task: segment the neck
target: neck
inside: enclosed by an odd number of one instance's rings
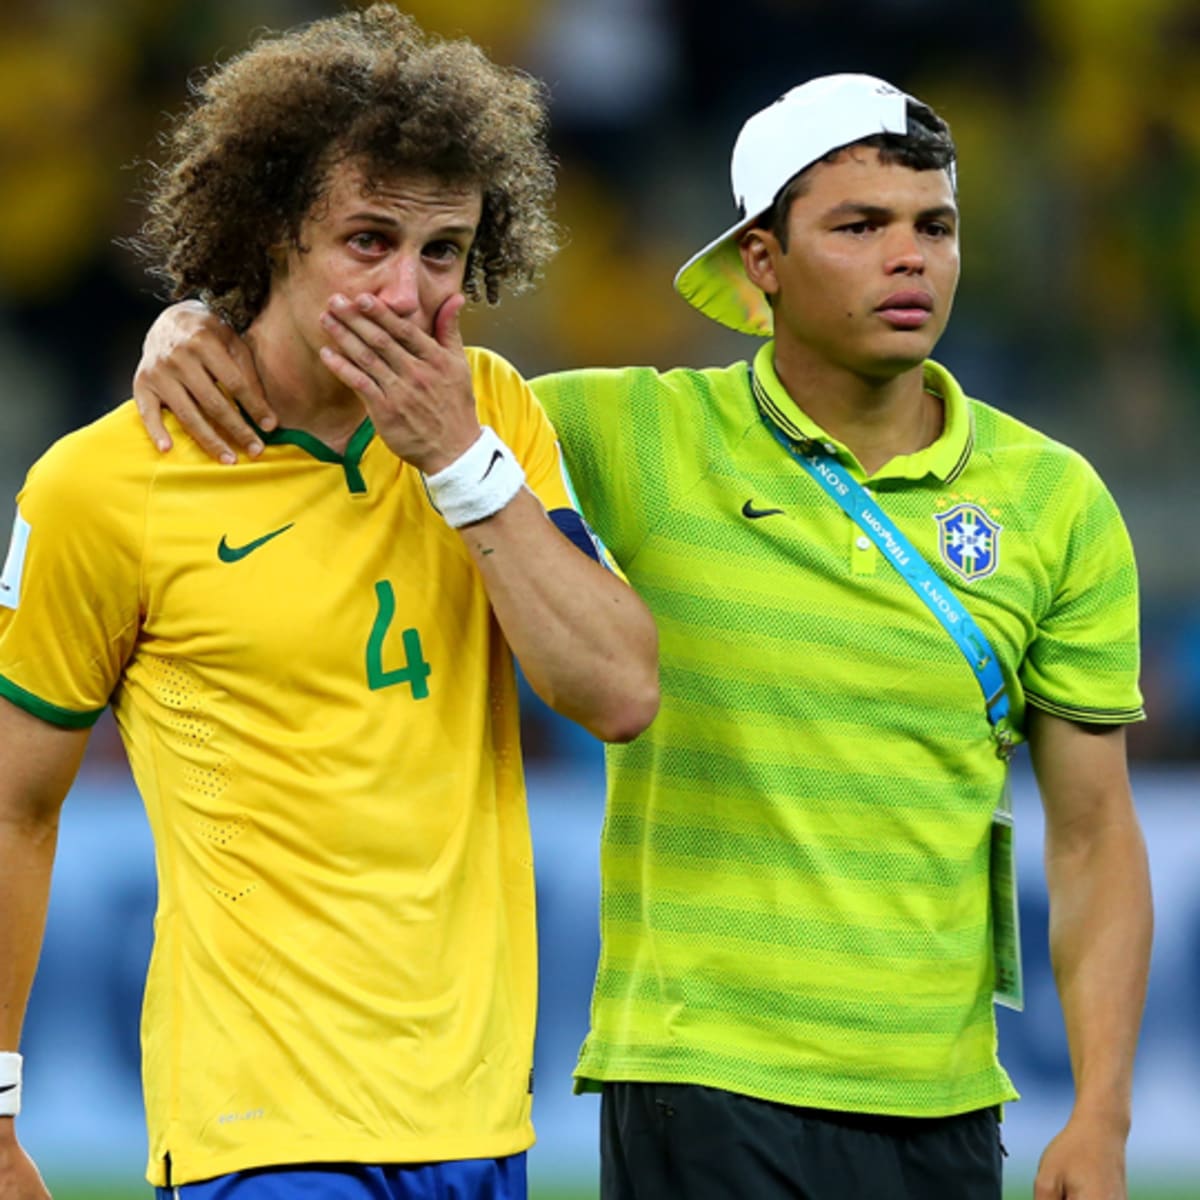
[[[269,404],[278,417],[281,427],[305,431],[339,454],[343,452],[366,414],[363,404],[357,395],[338,381],[323,364],[318,355],[291,330],[275,331],[268,308],[246,330],[245,340],[252,353]]]
[[[873,474],[894,457],[914,453],[932,444],[940,436],[945,422],[942,401],[924,389],[923,368],[920,364],[886,380],[866,377],[853,371],[794,351],[789,352],[777,341],[775,349],[775,371],[781,383],[799,409],[850,450],[868,475]]]

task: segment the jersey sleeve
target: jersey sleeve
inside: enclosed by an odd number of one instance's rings
[[[513,451],[525,471],[527,485],[539,499],[552,522],[581,551],[612,569],[616,566],[583,517],[555,430],[543,407],[529,385],[507,361],[492,352],[472,351],[471,355],[477,395],[480,399],[481,417],[494,427],[501,438]]]
[[[654,490],[661,486],[667,465],[648,463],[664,443],[654,426],[663,413],[658,374],[649,368],[570,370],[539,377],[530,382],[559,435],[566,464],[583,514],[620,563],[629,563],[648,535],[651,513],[656,510]]]
[[[17,511],[0,593],[0,695],[45,721],[67,728],[88,728],[101,715],[118,683],[137,636],[140,622],[139,569],[145,500],[132,480],[108,488],[97,480],[108,475],[82,431],[58,442],[31,470],[17,500]]]
[[[1139,661],[1138,584],[1132,544],[1114,499],[1089,465],[1079,458],[1079,499],[1060,552],[1058,580],[1052,602],[1040,621],[1020,675],[1028,703],[1062,718],[1091,723],[1116,725],[1141,720],[1144,715],[1138,683]]]

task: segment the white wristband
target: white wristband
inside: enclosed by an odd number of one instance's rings
[[[450,465],[435,474],[423,477],[432,504],[450,526],[456,529],[492,516],[506,506],[523,487],[525,475],[520,463],[491,427],[483,425],[481,434],[474,444]]]
[[[14,1052],[0,1052],[0,1117],[14,1117],[20,1112],[22,1064],[22,1055]]]

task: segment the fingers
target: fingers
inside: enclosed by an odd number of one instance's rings
[[[382,396],[382,391],[375,379],[369,375],[346,356],[333,347],[321,347],[320,357],[329,370],[346,386],[360,395],[369,407]]]
[[[396,314],[388,305],[369,293],[363,293],[352,300],[342,295],[336,295],[331,298],[327,312],[331,314],[335,322],[354,333],[364,345],[368,346],[395,370],[402,369],[403,359],[393,354],[397,345],[409,356],[425,359],[433,357],[439,349],[438,342],[411,320]]]
[[[187,389],[173,381],[167,385],[162,404],[170,409],[190,438],[195,442],[212,458],[226,465],[231,465],[237,462],[237,455],[228,443],[207,419],[204,413],[192,399]]]
[[[171,449],[173,442],[165,427],[162,418],[162,402],[154,391],[144,383],[139,386],[135,376],[134,397],[140,418],[149,437],[160,452],[165,452]]]
[[[194,416],[200,416],[209,430],[215,430],[221,435],[223,452],[233,454],[230,443],[245,450],[252,457],[257,457],[263,449],[259,435],[243,417],[231,396],[242,398],[247,411],[261,423],[261,417],[250,409],[252,395],[259,414],[269,413],[271,426],[276,421],[266,401],[249,348],[232,331],[224,329],[225,336],[218,343],[210,344],[199,340],[181,349],[161,369],[170,368],[172,382],[178,386],[161,391],[164,404],[172,410],[185,429],[209,449],[191,422]],[[192,404],[176,407],[175,398],[180,396],[180,388]]]
[[[262,453],[262,444],[258,434],[245,420],[223,390],[220,380],[213,377],[202,363],[190,358],[180,358],[170,373],[161,372],[156,380],[155,389],[164,406],[170,409],[183,428],[210,456],[229,463],[237,461],[234,446],[240,446],[253,458]]]
[[[478,438],[479,424],[470,367],[456,328],[464,298],[444,300],[431,320],[436,336],[426,331],[418,321],[398,314],[378,297],[365,293],[352,300],[335,294],[319,318],[322,330],[330,342],[320,348],[321,360],[339,382],[359,396],[382,441],[400,458],[423,471],[438,469],[455,458]]]
[[[466,296],[460,292],[450,297],[439,307],[434,319],[434,336],[437,342],[446,349],[456,352],[462,352],[463,346],[459,322],[460,315],[466,303]]]
[[[352,301],[341,295],[331,298],[330,308],[339,319],[383,356],[391,343],[397,342],[413,357],[430,358],[438,348],[460,354],[463,348],[458,319],[466,304],[466,296],[459,291],[443,301],[434,315],[432,333],[427,333],[413,321],[398,315],[377,297],[365,292]]]
[[[160,315],[147,335],[142,358],[134,378],[134,396],[141,419],[160,450],[170,449],[172,442],[162,420],[162,408],[170,408],[187,433],[213,457],[225,462],[236,462],[235,445],[254,457],[262,452],[261,438],[229,398],[238,397],[251,417],[270,430],[278,423],[267,401],[251,353],[240,337],[204,306],[186,303],[173,306]]]
[[[278,423],[277,418],[270,406],[250,350],[244,341],[231,333],[231,341],[227,346],[230,356],[230,361],[237,371],[235,376],[217,376],[230,396],[236,399],[262,430],[269,431],[275,429]],[[240,422],[251,435],[258,439],[244,422]],[[250,444],[239,437],[242,444],[250,450]]]
[[[336,311],[323,313],[320,319],[322,327],[334,343],[333,349],[344,359],[354,364],[374,383],[381,384],[388,375],[394,374],[401,368],[403,348],[398,346],[393,336],[373,320],[353,315],[354,310],[346,311],[346,305],[337,303],[335,299],[331,306]],[[323,354],[328,364],[329,359]]]

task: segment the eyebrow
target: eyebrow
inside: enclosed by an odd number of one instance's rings
[[[893,219],[896,215],[895,210],[887,207],[852,201],[847,201],[837,205],[826,213],[826,220],[836,220],[849,216],[856,216],[875,221],[883,222]],[[919,221],[938,219],[957,219],[958,213],[954,205],[937,205],[920,211],[916,216]]]
[[[365,221],[389,228],[401,228],[401,222],[395,218],[383,213],[365,210],[348,215],[345,219],[348,222]],[[437,236],[456,235],[469,237],[474,235],[477,227],[467,223],[457,223],[439,227],[435,232]]]

